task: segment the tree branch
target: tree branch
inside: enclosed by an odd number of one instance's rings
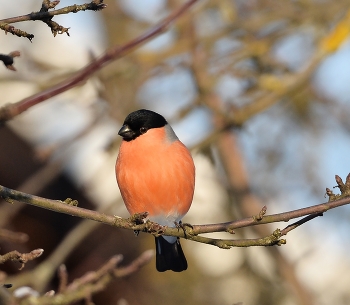
[[[14,51],[8,54],[0,54],[0,61],[2,61],[8,70],[16,71],[15,67],[13,66],[14,60],[15,57],[19,57],[20,56],[20,52],[18,51]]]
[[[5,122],[20,114],[33,106],[61,93],[62,93],[80,84],[85,81],[97,71],[114,60],[116,60],[124,56],[167,30],[170,25],[183,14],[193,5],[199,0],[189,0],[182,5],[179,9],[174,11],[165,19],[138,37],[121,46],[116,46],[106,51],[106,53],[99,58],[94,60],[71,77],[43,91],[33,95],[15,103],[6,105],[0,108],[0,124]]]
[[[6,229],[1,229],[0,227],[0,239],[6,240],[17,243],[22,243],[27,242],[29,238],[27,234],[26,233],[18,232],[13,232]]]
[[[266,246],[285,244],[285,240],[279,238],[299,226],[331,209],[345,205],[350,204],[350,198],[348,195],[350,187],[350,174],[348,174],[345,185],[339,176],[336,176],[336,180],[341,191],[341,195],[338,195],[337,200],[287,212],[269,215],[265,215],[266,211],[265,208],[255,216],[250,217],[235,221],[215,224],[197,225],[184,225],[173,228],[161,226],[148,220],[144,221],[147,216],[147,212],[134,215],[127,219],[77,207],[77,202],[71,199],[66,199],[65,201],[53,200],[40,197],[13,190],[0,185],[0,195],[3,199],[12,203],[16,200],[39,207],[66,214],[96,221],[119,228],[145,232],[155,235],[155,236],[164,235],[174,236],[191,240],[202,243],[209,244],[226,249],[233,247]],[[281,222],[286,222],[292,219],[304,217],[306,217],[291,225],[282,230],[277,229],[271,234],[263,238],[235,240],[229,239],[216,239],[200,236],[199,234],[218,232],[227,232],[232,234],[234,229],[263,224]],[[334,198],[332,192],[328,191],[327,194],[332,201]]]
[[[55,1],[43,0],[42,6],[40,11],[30,13],[25,15],[14,17],[4,19],[0,20],[0,29],[2,29],[6,32],[9,32],[20,37],[27,37],[30,41],[34,38],[34,34],[29,34],[14,27],[9,25],[9,24],[18,22],[40,20],[47,24],[51,29],[54,36],[58,34],[66,33],[69,37],[68,29],[70,28],[65,28],[52,20],[52,18],[56,15],[66,14],[71,13],[76,13],[80,11],[91,10],[96,11],[101,10],[107,7],[107,5],[103,4],[103,0],[96,0],[80,5],[74,5],[51,11],[48,10],[55,7],[60,1]]]
[[[108,260],[100,269],[87,273],[80,278],[75,280],[70,284],[66,288],[64,291],[57,294],[51,293],[52,294],[36,297],[32,296],[24,299],[19,303],[22,305],[43,304],[70,304],[78,302],[80,300],[89,299],[94,294],[103,290],[113,279],[127,276],[137,271],[151,260],[154,254],[152,250],[147,250],[127,266],[123,267],[118,266],[123,259],[122,255],[117,255]]]
[[[80,11],[91,10],[95,11],[102,10],[108,6],[102,2],[104,1],[94,1],[80,5],[75,5],[64,7],[63,8],[51,11],[48,11],[48,9],[54,8],[58,3],[55,2],[55,6],[50,6],[44,4],[44,3],[48,1],[43,1],[42,9],[40,11],[20,16],[3,19],[0,20],[0,23],[14,23],[33,20],[42,20],[58,15],[70,13],[76,13]]]
[[[7,261],[11,260],[12,261],[17,261],[21,263],[22,264],[19,270],[23,269],[25,265],[28,261],[33,260],[38,257],[41,256],[44,251],[43,249],[36,249],[28,253],[21,253],[17,251],[12,251],[0,256],[0,264],[2,264]]]

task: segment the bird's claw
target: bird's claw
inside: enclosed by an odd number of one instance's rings
[[[148,212],[144,212],[142,213],[136,213],[129,218],[130,223],[137,225],[145,224],[144,223],[145,218],[147,218],[148,214]],[[134,230],[134,233],[137,238],[138,234],[139,236],[140,230]]]
[[[143,224],[145,219],[147,218],[148,214],[148,212],[143,212],[141,213],[136,213],[129,218],[129,221],[134,224],[138,225]]]
[[[188,223],[184,223],[181,221],[178,222],[180,223],[174,222],[176,228],[180,229],[181,228],[183,230],[185,238],[187,238],[188,235],[192,235],[191,234],[190,232],[187,231],[189,230],[185,228],[188,227],[192,229],[193,229],[193,226],[192,225]]]
[[[163,235],[164,232],[167,227],[151,221],[147,221],[146,223],[146,227],[147,231],[151,233],[157,237],[161,235]]]

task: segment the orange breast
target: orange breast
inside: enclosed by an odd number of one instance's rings
[[[116,171],[117,181],[125,204],[130,214],[138,213],[147,211],[153,220],[159,217],[169,218],[178,221],[189,210],[193,197],[195,178],[195,170],[192,157],[189,151],[181,142],[177,140],[171,143],[166,140],[165,128],[149,129],[146,134],[140,136],[134,140],[129,142],[123,141],[121,145],[116,165]]]

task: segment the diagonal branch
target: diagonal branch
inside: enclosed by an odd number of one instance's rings
[[[117,278],[122,278],[130,275],[136,272],[150,261],[154,255],[152,250],[148,250],[144,252],[127,266],[118,266],[123,259],[122,255],[117,255],[111,258],[99,269],[95,271],[89,272],[80,278],[75,280],[62,292],[55,294],[45,295],[36,297],[34,296],[22,300],[20,304],[24,305],[39,304],[60,304],[62,305],[75,303],[81,300],[87,299],[93,295],[105,289],[111,282],[113,280]]]
[[[287,227],[280,231],[282,236],[285,235],[291,231],[295,229],[301,225],[317,217],[322,216],[323,216],[323,213],[316,213],[307,216],[296,222],[287,226]]]
[[[189,0],[183,4],[180,8],[171,13],[169,16],[153,27],[138,37],[121,46],[115,46],[108,50],[101,57],[94,60],[71,77],[43,91],[28,97],[16,103],[6,105],[0,109],[0,123],[2,123],[9,120],[25,111],[31,107],[40,103],[50,98],[66,91],[82,83],[103,67],[113,61],[119,59],[167,30],[169,26],[183,14],[193,5],[199,0]]]

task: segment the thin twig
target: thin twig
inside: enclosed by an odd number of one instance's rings
[[[11,23],[16,23],[18,22],[40,20],[45,23],[49,26],[53,35],[61,34],[65,33],[69,36],[68,28],[63,27],[56,22],[51,19],[56,15],[62,15],[60,14],[76,13],[82,11],[89,10],[96,11],[104,9],[108,5],[103,4],[103,0],[97,0],[81,5],[74,5],[65,7],[57,10],[50,11],[48,10],[55,7],[60,1],[48,1],[44,0],[41,7],[40,11],[30,13],[25,15],[14,17],[4,19],[0,20],[0,29],[4,30],[6,34],[8,32],[19,37],[25,37],[32,41],[34,35],[21,30],[14,27]]]
[[[46,295],[38,297],[32,297],[25,299],[21,302],[22,305],[43,304],[60,304],[62,305],[75,303],[90,297],[94,294],[103,290],[113,279],[125,277],[137,271],[145,265],[150,262],[153,256],[153,251],[148,250],[143,253],[126,267],[118,267],[118,265],[122,259],[121,255],[114,256],[109,261],[96,271],[89,272],[69,285],[63,293],[58,293],[52,296],[48,296]]]
[[[93,0],[92,2],[79,5],[76,4],[71,6],[64,7],[60,9],[49,11],[42,10],[37,12],[33,12],[25,15],[19,16],[3,19],[0,20],[0,23],[5,23],[9,24],[26,21],[41,20],[47,19],[57,15],[72,13],[76,13],[80,11],[91,10],[98,11],[96,10],[101,10],[107,7],[107,5],[102,3],[96,4]]]
[[[285,229],[281,230],[281,234],[282,236],[285,235],[291,231],[295,229],[301,225],[317,217],[322,216],[323,216],[323,213],[315,213],[317,214],[312,214],[307,216],[296,222],[292,224],[287,226]]]
[[[0,240],[7,240],[16,243],[23,243],[27,242],[29,238],[27,234],[25,233],[19,232],[15,232],[5,229],[1,229],[0,227]]]
[[[68,276],[67,269],[65,265],[66,264],[61,264],[58,269],[58,276],[59,280],[58,293],[62,293],[66,290],[68,281]]]
[[[20,270],[24,268],[25,265],[28,261],[33,260],[38,257],[41,256],[44,251],[43,249],[36,249],[28,253],[21,253],[17,251],[12,251],[0,256],[0,264],[1,264],[7,261],[17,261],[21,263],[22,264],[20,268]]]
[[[15,67],[13,66],[14,62],[14,58],[20,56],[20,52],[18,51],[14,51],[8,54],[0,54],[0,61],[2,61],[8,70],[16,71]]]

